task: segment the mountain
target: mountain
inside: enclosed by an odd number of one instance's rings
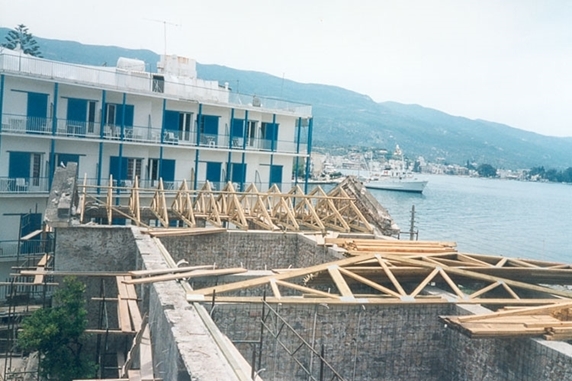
[[[464,165],[467,161],[490,164],[497,168],[516,169],[542,166],[561,170],[572,166],[572,138],[551,137],[484,120],[475,120],[449,115],[440,111],[416,105],[407,105],[394,102],[377,103],[367,96],[335,86],[307,83],[300,83],[260,72],[240,70],[218,65],[197,64],[198,76],[203,79],[229,83],[232,91],[312,104],[314,117],[314,145],[317,149],[326,148],[331,152],[336,148],[351,148],[365,150],[385,149],[392,150],[397,143],[404,149],[406,156],[411,158],[422,156],[429,161]],[[148,50],[137,50],[111,46],[86,45],[76,42],[47,39],[35,37],[45,58],[55,60],[81,64],[114,66],[119,57],[136,58],[145,61],[150,71],[154,71],[160,55]],[[0,28],[0,39],[7,34],[9,29]]]

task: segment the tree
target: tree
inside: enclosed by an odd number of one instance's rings
[[[53,307],[38,310],[22,322],[22,329],[18,338],[18,345],[25,351],[38,351],[40,355],[40,373],[43,377],[47,377],[51,380],[68,381],[75,379],[90,378],[95,376],[96,366],[94,362],[88,360],[82,350],[87,324],[87,313],[85,297],[85,285],[74,278],[70,277],[64,279],[63,286],[53,296]]]
[[[37,41],[34,39],[32,34],[28,32],[28,28],[24,24],[20,24],[13,29],[9,31],[7,36],[4,38],[8,41],[4,43],[3,42],[2,46],[10,49],[15,49],[17,46],[19,44],[24,53],[33,56],[38,57],[42,57]]]
[[[480,177],[497,177],[497,169],[495,168],[489,164],[482,164],[478,166],[477,171]]]

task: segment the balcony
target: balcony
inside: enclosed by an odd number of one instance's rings
[[[0,194],[33,194],[42,193],[49,194],[49,183],[48,178],[40,177],[32,177],[28,178],[20,177],[15,178],[5,177],[0,177]]]
[[[312,107],[308,105],[269,98],[233,93],[228,89],[219,87],[217,82],[186,78],[177,78],[177,82],[164,81],[164,86],[157,88],[154,84],[153,73],[135,71],[131,72],[112,67],[100,67],[72,64],[54,61],[28,56],[9,50],[4,50],[0,55],[0,73],[10,73],[25,76],[72,84],[139,94],[171,97],[182,100],[256,108],[270,112],[275,111],[303,117],[311,117]]]
[[[165,146],[198,147],[198,146],[210,149],[261,151],[291,154],[297,154],[298,145],[295,137],[289,139],[269,140],[259,136],[246,138],[239,136],[231,136],[227,127],[224,131],[219,130],[218,134],[197,133],[195,127],[188,131],[164,130],[160,127],[144,126],[127,126],[109,125],[101,126],[100,122],[82,122],[56,118],[54,131],[53,126],[53,120],[48,118],[28,117],[24,115],[10,114],[3,114],[1,134],[12,134],[33,136],[56,137],[66,139],[82,139],[134,144],[161,144]],[[307,135],[302,134],[299,150],[300,154],[306,152]]]

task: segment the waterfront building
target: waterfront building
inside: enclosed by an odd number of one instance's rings
[[[41,227],[55,166],[78,162],[78,177],[82,182],[85,176],[89,185],[106,186],[110,180],[116,185],[130,187],[137,177],[141,188],[156,187],[161,178],[166,189],[177,189],[185,179],[190,188],[200,189],[208,179],[215,189],[221,189],[229,180],[240,191],[253,182],[261,192],[275,184],[287,192],[298,178],[292,179],[292,168],[304,165],[311,152],[312,106],[275,99],[235,93],[226,84],[198,79],[195,60],[175,56],[162,56],[156,73],[147,72],[144,61],[120,58],[115,67],[99,67],[66,63],[31,57],[19,51],[0,48],[0,248],[4,255],[19,250],[19,239]],[[129,195],[127,190],[117,197],[125,203]]]

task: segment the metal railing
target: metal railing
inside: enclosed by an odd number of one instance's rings
[[[252,138],[247,138],[232,136],[227,131],[216,134],[197,133],[194,128],[189,131],[164,130],[160,127],[142,126],[122,126],[106,124],[102,127],[98,122],[83,122],[58,118],[56,122],[56,129],[52,128],[52,120],[48,118],[30,117],[17,114],[3,114],[1,133],[52,136],[75,139],[93,139],[119,142],[136,143],[162,144],[168,146],[183,146],[238,150],[251,150],[295,154],[298,148],[301,154],[307,150],[306,138],[298,145],[294,139],[281,139],[275,140],[258,137]]]
[[[160,93],[183,100],[230,104],[259,108],[267,110],[278,110],[306,117],[311,117],[312,107],[308,105],[270,98],[231,93],[229,89],[219,87],[218,82],[187,78],[178,78],[179,82],[165,81],[162,87],[153,86],[154,82],[153,73],[136,71],[129,71],[113,67],[97,67],[59,62],[28,56],[5,48],[0,54],[0,72],[4,72],[49,79],[64,83],[78,84],[115,90],[123,92],[127,91],[145,94],[155,94]]]
[[[46,177],[26,177],[28,178],[20,177],[13,178],[9,177],[0,177],[0,194],[7,193],[20,193],[24,194],[31,193],[49,193],[49,179]]]

